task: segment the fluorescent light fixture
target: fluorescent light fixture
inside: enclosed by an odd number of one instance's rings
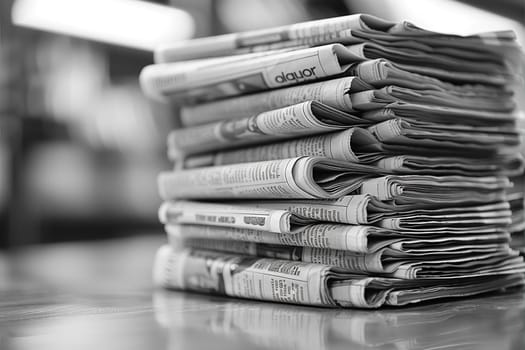
[[[14,24],[41,30],[53,32],[124,46],[145,50],[152,50],[159,45],[191,38],[194,32],[194,22],[192,17],[185,11],[171,7],[135,0],[18,0],[13,4],[12,19]]]

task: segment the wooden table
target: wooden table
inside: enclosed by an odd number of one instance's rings
[[[185,293],[154,290],[151,285],[151,266],[155,250],[164,242],[164,236],[157,234],[120,240],[91,243],[70,243],[30,248],[0,256],[0,349],[87,349],[91,350],[114,349],[213,349],[386,349],[525,349],[525,298],[523,290],[477,298],[398,309],[389,308],[378,311],[323,309],[234,299]]]

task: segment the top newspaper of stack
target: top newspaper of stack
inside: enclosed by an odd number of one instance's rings
[[[457,84],[471,84],[464,88],[476,89],[478,84],[505,86],[515,77],[519,75],[521,52],[512,32],[496,32],[465,37],[432,32],[418,28],[407,22],[396,24],[365,15],[348,16],[304,23],[267,30],[192,40],[158,50],[157,57],[161,62],[187,60],[182,62],[156,64],[145,67],[141,73],[140,79],[144,92],[150,97],[162,100],[174,100],[184,104],[196,103],[288,86],[351,74],[352,67],[361,62],[382,58],[395,63],[397,68],[410,73],[421,74]],[[221,55],[230,55],[225,57],[208,58]]]

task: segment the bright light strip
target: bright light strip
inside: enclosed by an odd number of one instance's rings
[[[152,50],[158,45],[191,38],[194,32],[194,22],[192,17],[185,11],[171,7],[135,0],[17,0],[13,6],[12,19],[14,24],[41,30],[59,33],[129,47],[146,50]]]

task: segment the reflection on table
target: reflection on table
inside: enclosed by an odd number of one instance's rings
[[[404,349],[524,349],[525,320],[523,313],[525,298],[522,292],[474,299],[467,301],[434,304],[404,309],[386,309],[377,311],[324,309],[238,300],[168,291],[156,291],[153,297],[156,320],[168,331],[168,350],[179,349],[194,344],[195,338],[203,334],[210,334],[224,341],[234,343],[234,348],[255,347],[266,349],[330,349],[334,348],[359,349],[363,348]]]

